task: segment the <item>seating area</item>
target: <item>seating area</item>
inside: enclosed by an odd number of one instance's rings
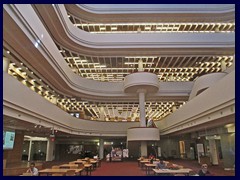
[[[85,158],[83,159],[78,159],[75,161],[73,161],[66,163],[58,165],[54,165],[50,168],[46,168],[38,171],[39,174],[37,175],[42,176],[85,176],[91,176],[92,171],[94,171],[101,166],[101,160],[99,159],[95,159]],[[22,173],[21,176],[29,176],[32,174],[26,173]]]
[[[146,171],[146,175],[153,175],[151,174],[158,175],[167,175],[165,174],[174,175],[181,175],[179,174],[185,175],[189,175],[192,170],[193,169],[186,168],[182,165],[175,164],[171,162],[167,161],[163,161],[163,164],[164,162],[166,168],[162,169],[157,169],[157,162],[158,164],[160,160],[158,159],[154,159],[154,161],[151,161],[151,159],[141,157],[141,158],[138,159],[138,167],[142,168],[140,169]]]
[[[235,78],[237,67],[235,28],[237,4],[98,4],[3,4],[3,73],[3,176],[171,176],[203,176],[207,174],[213,176],[235,176],[235,129],[236,113],[235,100]]]
[[[146,174],[146,170],[144,166],[143,170],[138,164],[139,161],[136,159],[132,160],[125,160],[122,162],[115,163],[115,162],[110,163],[104,161],[102,162],[102,166],[100,171],[94,171],[92,172],[92,176],[157,176],[161,174],[155,174],[153,170],[155,167],[151,169],[149,174]],[[174,160],[166,160],[171,164],[180,166],[181,170],[177,171],[176,169],[173,175],[173,169],[172,171],[172,175],[177,176],[185,176],[187,175],[192,176],[196,176],[196,175],[201,168],[201,165],[195,160],[176,159]],[[236,175],[234,170],[228,171],[224,170],[224,166],[221,162],[218,166],[209,166],[208,168],[211,174],[211,176],[232,176]],[[192,169],[190,170],[188,174],[188,169]],[[172,170],[167,170],[164,172],[168,171]],[[186,171],[182,173],[181,171]]]

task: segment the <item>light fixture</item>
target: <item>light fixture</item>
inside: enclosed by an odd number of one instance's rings
[[[83,63],[83,62],[87,63],[89,61],[85,60],[82,60],[78,59],[80,60],[75,60],[76,63]]]
[[[34,45],[37,49],[39,44],[38,42],[35,42]]]
[[[106,30],[106,27],[100,27],[100,31],[105,30]]]
[[[137,29],[138,34],[139,33],[141,32],[141,28],[139,26]]]
[[[127,65],[138,64],[138,62],[126,62],[123,64]],[[143,64],[147,64],[150,65],[151,63],[151,65],[155,63],[151,62],[143,62]]]
[[[111,30],[117,30],[117,26],[113,26],[115,27],[111,27]]]
[[[105,65],[94,65],[95,68],[105,68],[107,66]]]

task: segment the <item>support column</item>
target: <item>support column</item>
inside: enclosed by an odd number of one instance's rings
[[[140,59],[138,62],[138,71],[144,71],[143,66],[143,61]]]
[[[235,165],[235,133],[231,133],[233,134],[221,134],[221,145],[222,155],[223,159],[224,169],[228,170],[229,169],[234,169]]]
[[[223,73],[226,69],[226,63],[223,59],[221,62],[221,70]]]
[[[177,109],[175,105],[173,105],[172,108],[172,112],[175,112]]]
[[[58,101],[57,97],[53,96],[51,100],[52,103],[56,105],[57,105],[57,99]]]
[[[140,116],[140,126],[142,127],[146,127],[146,122],[145,115],[146,117],[145,106],[145,96],[146,90],[142,89],[141,89],[137,91],[139,94],[139,100]]]
[[[48,138],[47,147],[46,157],[46,161],[51,161],[55,159],[54,155],[55,145],[55,141],[52,141],[51,138]]]
[[[8,72],[10,61],[8,58],[4,57],[3,58],[3,70],[4,72]]]
[[[104,158],[104,141],[101,137],[99,140],[99,158],[102,159]]]
[[[100,118],[99,116],[100,119],[98,120],[104,120],[104,107],[102,105],[100,108]]]
[[[145,141],[141,141],[141,156],[147,157],[147,142]]]
[[[169,77],[169,81],[174,81],[174,78],[172,73]]]
[[[29,145],[28,157],[28,161],[31,161],[31,154],[32,144],[32,140],[30,140]]]
[[[218,156],[216,144],[215,139],[209,139],[209,143],[210,153],[211,161],[213,165],[218,165]]]

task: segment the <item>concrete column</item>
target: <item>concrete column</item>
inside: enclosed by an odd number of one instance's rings
[[[99,140],[99,158],[102,159],[104,158],[104,141],[101,137]]]
[[[143,61],[140,59],[138,62],[138,71],[144,71],[143,66]]]
[[[148,156],[147,151],[147,142],[146,141],[142,141],[141,144],[141,156],[147,157]]]
[[[28,157],[28,161],[31,161],[31,154],[32,144],[32,140],[30,140],[29,145]]]
[[[4,57],[3,58],[3,72],[8,72],[10,61],[8,58]]]
[[[174,81],[174,79],[173,75],[170,75],[169,80],[170,81]]]
[[[101,106],[100,109],[100,120],[104,120],[104,107]]]
[[[233,57],[233,62],[232,66],[235,70],[235,53]]]
[[[51,102],[56,105],[57,105],[57,99],[58,101],[57,97],[52,97]]]
[[[51,161],[55,159],[54,155],[55,145],[55,141],[52,141],[51,138],[48,138],[47,147],[46,157],[46,161]]]
[[[226,62],[222,60],[221,63],[221,70],[223,73],[226,69]]]
[[[173,105],[172,108],[172,112],[175,112],[177,109],[175,105]]]
[[[215,139],[209,139],[209,143],[210,153],[211,161],[213,165],[218,165],[218,155],[216,145]]]
[[[138,90],[139,96],[139,101],[140,117],[140,126],[142,127],[146,127],[146,122],[145,115],[146,117],[145,106],[145,96],[146,90],[141,89],[143,90]]]
[[[222,155],[223,159],[224,169],[228,170],[229,169],[233,169],[235,165],[235,133],[230,133],[228,134],[221,134],[221,141],[220,139],[221,145]]]

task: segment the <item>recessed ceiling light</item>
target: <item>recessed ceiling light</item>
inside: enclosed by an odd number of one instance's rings
[[[37,49],[38,46],[38,42],[35,42],[34,45]]]

